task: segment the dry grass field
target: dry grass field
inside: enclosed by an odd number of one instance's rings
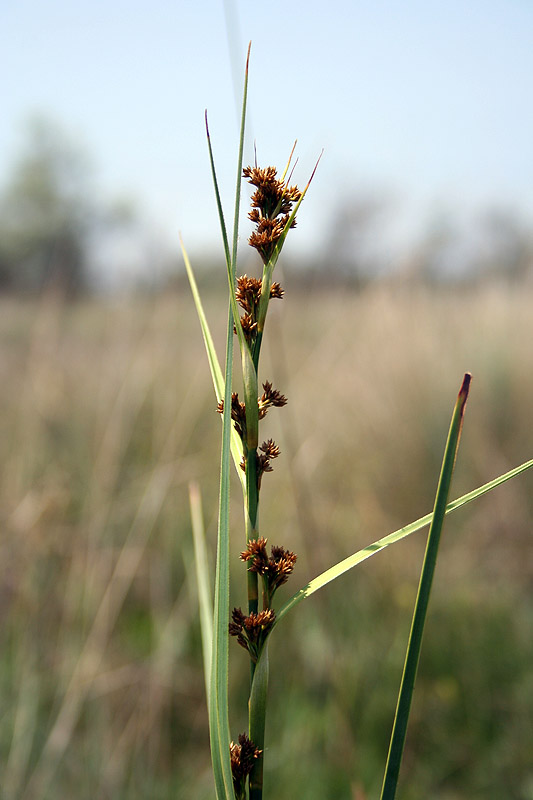
[[[0,483],[2,534],[0,541],[0,759],[4,800],[209,800],[213,798],[188,503],[188,482],[200,483],[209,543],[213,545],[216,528],[220,427],[199,327],[188,291],[162,297],[63,304],[52,297],[41,301],[0,301]],[[269,416],[264,432],[277,440],[283,454],[262,488],[261,529],[299,554],[290,592],[347,554],[430,511],[452,408],[464,371],[472,371],[473,381],[452,494],[454,498],[533,457],[532,289],[491,287],[435,292],[404,287],[374,287],[360,293],[290,290],[282,303],[273,304],[263,360],[264,373],[290,400],[283,414]],[[445,526],[400,785],[400,800],[533,800],[532,720],[533,716],[533,538],[533,476],[527,473],[449,517]],[[375,557],[305,602],[272,636],[266,797],[293,800],[306,785],[305,800],[360,800],[378,797],[425,536],[422,531]],[[234,646],[231,655],[231,692],[243,714],[231,720],[233,734],[244,728],[246,663]],[[227,314],[223,294],[206,296],[206,308],[221,355]],[[238,482],[234,486],[235,569],[243,535]],[[233,603],[244,603],[239,581]]]

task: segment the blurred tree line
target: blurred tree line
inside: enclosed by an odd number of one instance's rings
[[[126,203],[105,207],[97,198],[92,178],[92,165],[84,150],[59,127],[46,117],[35,117],[28,123],[20,153],[0,194],[0,293],[36,294],[45,289],[54,288],[69,298],[95,288],[95,265],[98,239],[130,225],[134,215],[131,207]]]
[[[322,258],[314,270],[321,271],[325,262],[339,281],[361,287],[379,277],[390,276],[435,286],[477,283],[488,280],[520,283],[533,280],[533,226],[519,216],[514,208],[494,207],[463,219],[447,210],[434,213],[418,241],[409,243],[407,248],[395,247],[389,234],[395,207],[385,196],[361,195],[341,199],[342,203],[333,215]]]
[[[87,244],[96,209],[92,206],[88,174],[88,164],[83,153],[72,145],[61,132],[49,122],[42,119],[35,119],[29,124],[26,141],[18,160],[14,165],[0,200],[0,287],[1,291],[36,292],[50,285],[58,286],[68,294],[73,294],[87,288]]]
[[[104,208],[97,200],[91,177],[91,164],[85,153],[59,128],[46,118],[36,118],[29,124],[21,151],[0,194],[0,292],[35,294],[52,287],[71,297],[103,285],[95,267],[95,254],[110,232],[126,231],[130,251],[137,246],[132,225],[132,209],[125,207]],[[421,239],[402,253],[394,246],[390,233],[390,220],[395,211],[384,196],[366,196],[362,194],[346,197],[332,213],[321,251],[295,271],[302,277],[360,288],[382,277],[390,277],[436,285],[478,282],[490,278],[514,283],[533,279],[533,229],[511,209],[493,209],[466,221],[449,214],[439,215],[430,223]],[[134,280],[141,289],[164,288],[175,281],[181,270],[178,254],[165,254],[166,264],[157,275],[153,251],[138,263]],[[117,249],[110,249],[108,273],[117,270]],[[128,246],[123,235],[118,248],[124,253]],[[209,258],[204,258],[204,273],[210,270]]]

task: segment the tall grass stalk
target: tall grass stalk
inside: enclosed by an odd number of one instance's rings
[[[260,444],[259,427],[269,410],[285,406],[287,398],[267,380],[259,380],[260,357],[270,299],[283,297],[283,289],[273,281],[274,268],[317,167],[302,191],[286,181],[293,154],[279,179],[275,168],[243,167],[249,52],[246,64],[238,154],[238,172],[231,251],[222,207],[211,140],[206,118],[207,140],[226,263],[229,294],[225,369],[223,378],[194,277],[185,249],[184,258],[204,338],[223,427],[212,647],[209,687],[209,712],[212,760],[217,800],[263,800],[263,773],[269,664],[268,659],[268,637],[281,620],[304,599],[376,553],[430,523],[430,532],[398,705],[382,797],[391,800],[395,793],[414,684],[439,539],[445,515],[533,466],[532,460],[448,504],[448,498],[470,378],[466,376],[454,411],[433,512],[339,562],[301,588],[276,613],[273,602],[276,591],[292,575],[297,555],[277,543],[267,551],[267,540],[260,535],[259,500],[262,481],[280,452],[272,438]],[[240,557],[246,566],[248,604],[247,613],[236,607],[229,618],[229,549],[230,453],[243,487],[245,548]],[[231,741],[229,732],[228,649],[230,635],[248,652],[250,667],[249,730],[240,734],[237,741]],[[248,243],[258,252],[262,263],[262,278],[237,277],[237,249],[241,185],[243,176],[254,186],[249,217],[255,226]],[[241,360],[244,401],[232,389],[234,333],[237,337]],[[204,583],[208,565],[199,560],[199,583]],[[210,627],[203,612],[204,628]]]

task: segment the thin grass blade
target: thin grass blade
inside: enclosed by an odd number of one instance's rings
[[[257,393],[257,379],[253,380],[254,367],[248,344],[245,339],[240,320],[240,314],[235,294],[236,272],[238,241],[238,226],[240,207],[246,112],[249,66],[249,62],[251,43],[250,43],[246,62],[238,158],[237,176],[234,213],[234,222],[232,252],[230,253],[229,244],[222,206],[211,140],[206,116],[206,127],[208,147],[213,182],[221,228],[225,252],[230,299],[233,320],[240,347],[243,365],[245,402],[249,408],[255,401]]]
[[[412,700],[420,656],[422,640],[438,553],[439,544],[446,511],[446,506],[459,444],[465,409],[469,391],[471,377],[468,373],[464,376],[452,417],[436,494],[434,508],[419,585],[400,688],[381,795],[381,800],[394,800],[396,792]]]
[[[211,578],[205,538],[205,531],[203,519],[200,489],[196,482],[190,482],[189,487],[189,498],[194,548],[195,566],[199,605],[205,685],[206,689],[206,697],[209,704],[210,679],[212,655],[213,621],[213,606],[211,592]]]
[[[215,584],[213,628],[213,641],[209,696],[209,720],[212,760],[217,800],[234,800],[234,795],[230,759],[230,739],[228,705],[228,679],[229,569],[229,512],[230,490],[230,446],[232,422],[230,414],[223,414],[223,427],[220,480],[219,511]],[[231,398],[231,381],[233,362],[233,320],[229,312],[226,349],[225,392],[224,396],[225,408],[230,408]]]
[[[212,146],[206,115],[206,127],[209,155],[214,189],[221,228],[224,247],[230,298],[230,303],[233,321],[241,349],[247,346],[240,322],[240,316],[237,303],[235,296],[235,277],[236,259],[232,255],[229,248],[229,242],[223,212]]]
[[[181,247],[189,282],[201,328],[211,374],[217,402],[224,398],[224,377],[219,363],[214,344],[203,306],[193,270],[185,247],[181,241]],[[232,425],[231,438],[231,451],[236,470],[243,489],[245,491],[245,481],[243,473],[239,466],[243,455],[242,441]]]
[[[376,541],[336,564],[315,578],[302,588],[286,602],[277,614],[276,618],[278,622],[293,608],[300,602],[362,562],[394,543],[423,528],[431,522],[434,513],[430,513]],[[512,479],[525,472],[533,467],[533,459],[532,459],[451,502],[446,507],[446,515],[456,510],[491,491],[507,481]]]
[[[240,182],[245,124],[248,72],[249,48],[246,66],[241,128],[239,144],[238,173],[233,243],[233,257],[230,257],[228,242],[209,133],[206,122],[210,158],[226,257],[230,299],[226,346],[226,364],[224,380],[224,405],[221,468],[218,535],[217,548],[217,567],[215,581],[214,626],[212,663],[209,701],[209,718],[213,767],[218,800],[234,800],[234,794],[230,758],[230,740],[228,707],[229,593],[229,512],[230,490],[230,443],[233,426],[230,413],[233,363],[233,330],[235,325],[242,348],[243,341],[247,352],[248,348],[244,339],[235,298],[235,276],[238,235],[238,220],[240,196]]]
[[[234,212],[233,244],[232,253],[232,263],[234,269],[237,261],[238,237],[241,190],[242,181],[244,145],[246,118],[249,71],[249,64],[251,48],[251,41],[248,47],[245,70],[241,116],[237,172]]]

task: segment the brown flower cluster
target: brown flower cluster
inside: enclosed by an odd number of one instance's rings
[[[257,456],[256,463],[258,488],[260,488],[262,477],[265,472],[272,472],[273,470],[270,460],[278,457],[281,451],[272,438],[267,441],[262,443],[259,448],[260,452]],[[242,471],[246,471],[246,459],[243,454],[239,465]]]
[[[265,381],[262,385],[264,391],[262,395],[258,400],[259,406],[259,419],[263,419],[266,415],[270,406],[279,407],[285,406],[288,399],[277,390],[273,389],[272,385],[269,381]]]
[[[263,644],[275,621],[275,612],[271,609],[264,610],[257,613],[252,612],[246,617],[240,608],[234,608],[232,614],[232,621],[229,625],[229,634],[237,638],[239,644],[248,651],[253,662],[256,663],[260,653]]]
[[[255,761],[259,758],[262,753],[248,737],[245,733],[239,735],[237,745],[232,741],[230,745],[230,757],[234,788],[237,800],[243,800],[246,796],[246,779],[253,767]]]
[[[240,557],[242,561],[249,562],[249,571],[255,572],[263,577],[265,598],[265,605],[270,606],[275,591],[282,585],[287,582],[288,578],[293,571],[298,555],[279,546],[272,546],[270,556],[268,556],[266,547],[267,539],[262,536],[258,539],[249,541],[246,550],[241,553]]]
[[[237,287],[235,292],[235,296],[238,303],[245,312],[241,319],[241,325],[247,342],[251,346],[255,339],[257,331],[257,313],[262,290],[262,282],[258,279],[244,275],[237,278]],[[270,292],[270,298],[282,299],[284,292],[280,284],[275,282],[271,285]]]
[[[287,398],[274,388],[270,382],[266,381],[262,384],[264,392],[258,399],[259,420],[264,419],[270,407],[283,407],[287,402]],[[272,472],[271,461],[280,455],[280,451],[274,440],[270,439],[261,444],[257,458],[257,474],[258,486],[260,486],[262,475],[266,472]],[[231,416],[236,430],[244,444],[246,443],[246,410],[245,403],[240,401],[237,392],[232,393]],[[222,414],[224,410],[224,403],[222,399],[217,405],[217,411]],[[246,463],[244,456],[240,465],[244,472]]]
[[[231,417],[234,423],[237,432],[243,442],[246,440],[246,414],[245,403],[239,401],[238,393],[234,392],[231,399]],[[216,409],[218,413],[223,414],[224,408],[224,400],[220,400]]]
[[[264,263],[268,262],[289,221],[294,203],[298,202],[302,194],[297,186],[289,187],[284,180],[277,179],[277,171],[275,167],[270,166],[263,169],[249,166],[243,169],[243,175],[256,189],[251,198],[252,209],[249,213],[250,220],[256,224],[256,228],[249,238],[249,244],[258,251]],[[295,227],[295,219],[290,226]]]

